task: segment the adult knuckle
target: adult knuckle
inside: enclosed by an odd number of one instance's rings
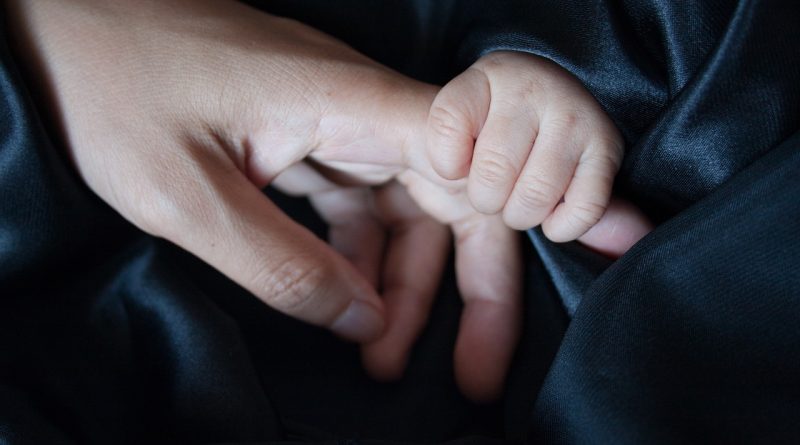
[[[180,228],[192,218],[186,214],[191,213],[191,205],[184,196],[171,190],[156,187],[148,188],[146,192],[140,193],[133,193],[129,198],[126,208],[130,213],[130,219],[143,231],[154,236],[173,240],[180,235]]]
[[[262,289],[265,301],[272,306],[288,313],[294,313],[307,310],[316,303],[320,294],[325,288],[331,276],[329,268],[322,264],[301,259],[296,259],[281,263],[277,267],[261,266],[256,272],[253,278],[253,286],[257,289]]]
[[[186,227],[201,227],[207,224],[213,217],[216,209],[212,198],[201,185],[196,161],[190,158],[174,155],[161,159],[157,158],[138,180],[124,182],[120,184],[119,191],[116,195],[116,201],[123,201],[120,206],[123,214],[141,229],[150,234],[177,242],[185,235]]]

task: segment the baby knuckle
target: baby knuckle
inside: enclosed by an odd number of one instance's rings
[[[559,189],[552,183],[540,177],[533,176],[529,177],[521,178],[518,184],[519,190],[516,197],[524,208],[539,209],[552,207],[560,197],[561,193]]]
[[[593,174],[602,175],[602,179],[608,180],[612,180],[617,171],[621,168],[622,156],[616,154],[616,152],[612,150],[594,150],[594,151],[587,153],[581,162],[589,167]]]
[[[463,120],[455,113],[449,109],[440,105],[434,105],[431,109],[429,116],[429,126],[435,135],[447,139],[455,139],[461,136],[464,131],[464,125]]]
[[[479,60],[479,65],[491,69],[496,69],[504,66],[508,58],[508,54],[498,51],[487,54]]]
[[[578,131],[582,124],[584,118],[583,113],[577,110],[568,110],[561,113],[556,117],[552,118],[548,126],[551,133],[563,136],[569,136]]]
[[[584,229],[594,226],[601,218],[605,211],[605,206],[597,203],[589,202],[580,202],[573,205],[569,214],[568,220],[573,227]]]
[[[602,150],[593,155],[594,162],[610,171],[617,172],[622,166],[622,160],[624,153],[621,145],[616,144],[614,145],[609,145],[607,150]]]
[[[592,145],[602,150],[621,155],[624,153],[625,142],[621,134],[612,121],[606,116],[602,114],[598,115],[597,114],[587,118],[588,124],[591,128],[594,142]]]
[[[611,133],[600,137],[600,145],[602,151],[606,153],[618,164],[624,156],[625,146],[624,140],[616,129],[612,129]]]
[[[506,156],[496,152],[491,152],[491,154],[486,154],[475,162],[474,167],[476,178],[484,185],[495,187],[510,182],[517,174],[516,168],[513,162]]]

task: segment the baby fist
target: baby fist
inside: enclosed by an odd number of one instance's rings
[[[521,230],[540,225],[548,238],[557,242],[574,240],[584,234],[600,220],[609,204],[613,182],[623,156],[623,141],[616,128],[589,92],[567,71],[546,59],[523,53],[500,51],[484,56],[463,73],[444,86],[433,102],[428,119],[428,156],[434,170],[444,179],[453,180],[467,177],[468,199],[477,211],[487,214],[501,214],[508,227]]]

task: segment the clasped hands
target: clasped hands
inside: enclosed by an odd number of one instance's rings
[[[456,379],[464,394],[478,401],[498,397],[521,330],[521,263],[518,230],[540,225],[548,238],[560,242],[575,239],[610,256],[620,255],[651,229],[646,219],[629,204],[610,198],[613,180],[623,157],[623,142],[611,121],[582,85],[556,64],[530,54],[490,52],[442,88],[409,79],[367,58],[337,40],[294,21],[271,16],[234,1],[8,0],[15,44],[44,91],[78,171],[91,189],[133,224],[196,255],[277,310],[362,344],[364,368],[377,379],[400,378],[414,342],[425,325],[453,238],[458,286],[465,305],[454,355]],[[284,215],[260,190],[271,184],[287,193],[306,196],[330,227],[329,246]]]

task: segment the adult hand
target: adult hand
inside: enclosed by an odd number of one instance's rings
[[[380,149],[383,153],[402,153],[398,147],[413,129],[422,126],[435,89],[403,77],[363,56],[336,40],[296,22],[270,16],[235,1],[166,1],[88,0],[72,3],[53,0],[8,0],[14,43],[48,97],[78,170],[90,188],[131,222],[150,234],[168,239],[212,265],[271,306],[299,319],[329,328],[343,337],[361,342],[374,339],[384,331],[384,305],[374,289],[351,264],[276,208],[260,191],[275,175],[322,145],[330,150]],[[358,172],[369,178],[369,165]],[[381,182],[389,176],[371,178]]]

